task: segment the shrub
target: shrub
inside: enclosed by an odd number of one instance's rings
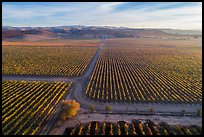
[[[107,105],[105,105],[105,110],[107,111],[109,111],[113,108],[111,106]]]
[[[200,116],[198,117],[202,116],[202,112],[200,108],[198,109],[197,110],[197,116]]]
[[[154,109],[152,108],[150,108],[149,111],[152,116],[154,113]]]
[[[186,112],[184,109],[182,110],[181,111],[181,115],[184,116]]]
[[[95,110],[95,106],[92,104],[90,108],[91,113],[93,113]]]
[[[78,110],[80,109],[80,104],[74,100],[62,100],[61,105],[60,118],[64,120],[72,117],[76,115]]]

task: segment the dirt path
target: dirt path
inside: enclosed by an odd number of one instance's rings
[[[86,69],[83,74],[79,77],[72,77],[72,78],[65,76],[40,76],[28,75],[2,75],[2,80],[16,80],[35,81],[45,81],[52,82],[59,81],[68,82],[72,82],[73,84],[71,91],[71,93],[67,95],[68,96],[64,99],[73,99],[79,97],[79,99],[82,101],[79,103],[86,103],[86,102],[82,96],[82,91],[88,81],[88,80],[91,75],[98,58],[103,45],[103,42],[101,41],[100,45],[97,51],[88,65]],[[55,125],[59,111],[60,111],[59,104],[58,104],[55,109],[50,116],[47,122],[45,127],[41,130],[39,134],[45,135],[48,134],[52,127]],[[80,106],[84,106],[83,104]],[[76,93],[78,94],[73,94]],[[88,105],[87,107],[89,107]]]
[[[67,78],[66,76],[62,77],[64,76],[44,76],[40,75],[42,76],[28,75],[2,75],[2,80],[17,80],[32,81],[44,81],[53,82],[57,81],[70,82],[75,82],[74,78]]]
[[[74,127],[82,123],[87,123],[92,121],[105,122],[117,123],[119,121],[125,121],[130,124],[133,119],[137,119],[141,121],[142,122],[146,122],[144,121],[148,119],[150,120],[156,124],[158,124],[162,122],[166,122],[170,125],[193,125],[202,126],[202,118],[196,117],[191,117],[191,118],[183,116],[182,117],[178,116],[158,116],[152,115],[148,116],[140,115],[118,115],[110,115],[112,114],[106,115],[108,114],[90,113],[92,114],[82,114],[78,115],[75,117],[68,120],[64,121],[60,127],[55,127],[50,133],[50,135],[63,135],[64,132],[67,127]]]
[[[82,108],[90,109],[90,106],[94,104],[96,112],[97,111],[103,111],[105,110],[105,106],[108,105],[112,106],[112,110],[113,112],[117,112],[136,111],[137,108],[137,111],[149,111],[150,108],[153,108],[155,112],[166,112],[171,113],[176,112],[176,113],[180,112],[184,109],[186,112],[190,112],[192,113],[197,111],[197,109],[201,108],[202,110],[202,105],[198,105],[180,104],[158,104],[160,103],[155,104],[137,103],[131,104],[133,103],[104,103],[96,101],[90,100],[91,99],[85,97],[84,92],[87,83],[91,75],[95,65],[97,61],[101,51],[104,45],[104,41],[102,40],[101,40],[99,48],[90,62],[83,74],[79,77],[72,77],[72,78],[64,76],[39,76],[19,75],[4,75],[2,76],[2,80],[16,80],[37,81],[49,81],[53,82],[56,81],[73,82],[73,89],[71,93],[65,98],[68,99],[74,99],[79,102],[80,102]]]

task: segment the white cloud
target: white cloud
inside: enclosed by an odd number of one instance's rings
[[[132,4],[136,4],[131,2],[129,7],[128,3],[122,2],[116,2],[112,3],[108,2],[101,2],[96,3],[90,2],[85,3],[59,3],[51,5],[46,6],[42,5],[35,5],[25,6],[21,7],[16,5],[3,4],[2,14],[3,16],[3,25],[12,25],[17,26],[22,24],[29,25],[38,26],[69,25],[75,24],[84,25],[103,25],[101,26],[110,25],[116,26],[135,27],[148,27],[165,28],[186,29],[202,29],[202,3],[185,6],[177,6],[173,8],[164,8],[160,9],[161,7],[165,7],[177,5],[183,3],[165,3],[151,4],[139,5],[134,7]],[[124,5],[128,5],[126,7],[120,10],[120,6]]]
[[[99,10],[101,10],[106,12],[110,12],[114,10],[114,8],[115,8],[120,5],[125,4],[123,3],[128,4],[125,2],[112,2],[114,3],[107,2],[103,2],[105,3],[100,3],[99,8],[98,6]]]

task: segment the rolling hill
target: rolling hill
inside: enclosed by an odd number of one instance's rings
[[[47,27],[19,27],[3,26],[2,29],[2,40],[5,41],[14,41],[18,40],[25,41],[36,41],[54,39],[91,39],[104,37],[109,38],[142,38],[147,37],[152,38],[173,37],[182,37],[196,35],[201,36],[199,32],[193,34],[191,33],[185,33],[183,34],[179,33],[178,34],[176,30],[170,30],[166,31],[165,29],[135,29],[120,27],[111,27],[103,26],[105,27],[91,26],[78,26],[75,25],[71,26],[67,26]]]

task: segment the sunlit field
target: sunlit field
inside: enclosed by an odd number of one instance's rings
[[[2,84],[2,128],[3,134],[8,135],[30,135],[37,134],[46,124],[48,119],[52,113],[55,109],[56,105],[60,102],[65,95],[69,94],[72,83],[56,82],[53,83],[37,81],[30,82],[22,81],[3,81]]]
[[[59,75],[74,76],[78,76],[82,74],[86,68],[88,64],[93,57],[97,49],[97,47],[47,47],[49,46],[42,47],[28,46],[30,47],[20,46],[3,46],[2,51],[3,60],[2,64],[3,74],[11,74],[44,75]]]
[[[202,63],[201,59],[202,55],[202,50],[199,44],[195,45],[191,44],[186,47],[187,42],[183,41],[183,45],[178,42],[170,42],[167,46],[165,41],[158,41],[156,46],[155,42],[151,45],[139,44],[138,40],[128,39],[117,40],[107,40],[107,46],[103,48],[92,75],[87,86],[85,94],[91,99],[102,102],[123,102],[134,103],[138,102],[155,103],[175,103],[202,104]],[[120,45],[116,44],[120,43]]]

